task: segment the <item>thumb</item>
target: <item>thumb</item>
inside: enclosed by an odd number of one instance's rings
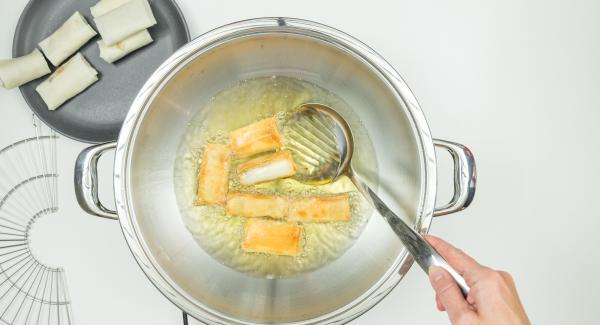
[[[464,298],[457,284],[447,271],[440,267],[432,266],[429,270],[429,278],[432,286],[436,293],[440,303],[446,309],[449,318],[452,324],[462,324],[471,323],[472,319],[477,316]]]

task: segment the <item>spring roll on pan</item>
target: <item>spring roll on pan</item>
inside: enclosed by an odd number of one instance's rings
[[[37,86],[36,90],[47,105],[49,110],[54,110],[71,98],[83,91],[98,80],[98,73],[80,53],[78,53],[61,66],[48,78]]]
[[[70,56],[75,53],[86,43],[98,33],[88,24],[86,20],[79,12],[76,12],[68,19],[54,32],[49,36],[40,42],[39,46],[45,55],[52,64],[57,67]]]
[[[94,6],[90,7],[90,11],[93,17],[96,18],[105,14],[123,5],[129,1],[131,0],[99,0]]]
[[[127,38],[140,31],[157,24],[156,20],[147,0],[131,0],[100,16],[94,18],[97,27],[102,39],[106,46],[111,46]]]
[[[143,30],[111,46],[106,45],[106,43],[102,40],[97,42],[99,49],[100,53],[100,57],[110,64],[124,57],[128,54],[134,51],[151,43],[153,40],[150,34],[147,30]]]
[[[112,45],[109,45],[102,39],[97,42],[100,53],[100,57],[109,63],[113,63],[118,60],[124,57],[130,53],[153,42],[153,40],[147,29],[145,29],[131,35],[120,41]],[[93,17],[96,18],[105,15],[130,1],[131,0],[102,0],[90,8]]]
[[[174,52],[190,40],[184,17],[174,0],[151,1],[152,10],[158,23],[150,29],[154,43],[150,46],[129,55],[115,65],[108,65],[99,55],[98,46],[94,43],[100,40],[99,34],[95,39],[89,41],[79,50],[85,58],[98,72],[99,81],[79,95],[66,102],[54,111],[49,111],[45,103],[35,89],[46,78],[41,78],[22,85],[20,90],[29,107],[47,124],[64,135],[81,141],[98,143],[116,140],[125,117],[133,99],[152,73]],[[12,56],[16,58],[31,54],[33,49],[38,48],[38,43],[60,28],[75,12],[81,13],[91,25],[93,19],[89,9],[99,1],[93,0],[30,0],[23,10],[15,31]]]
[[[39,78],[50,73],[50,70],[46,61],[43,55],[39,50],[35,49],[34,51],[26,55],[12,59],[0,60],[0,86],[9,89],[20,86],[35,79]]]

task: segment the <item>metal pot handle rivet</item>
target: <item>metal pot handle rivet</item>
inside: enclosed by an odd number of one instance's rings
[[[468,207],[474,198],[476,185],[476,170],[474,157],[470,149],[464,145],[444,140],[434,139],[434,145],[444,149],[450,153],[454,163],[454,192],[453,197],[450,202],[440,207],[434,209],[433,216],[440,216],[460,211]]]
[[[78,202],[82,209],[91,214],[102,217],[111,219],[118,220],[118,216],[116,212],[107,208],[99,201],[98,190],[97,164],[100,157],[108,150],[116,148],[116,142],[111,142],[89,147],[82,151],[77,158],[75,168],[75,191]]]

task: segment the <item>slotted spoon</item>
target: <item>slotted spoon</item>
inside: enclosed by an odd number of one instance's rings
[[[387,222],[422,269],[427,273],[431,266],[443,267],[454,279],[466,298],[469,288],[462,276],[447,263],[425,239],[389,208],[379,197],[360,177],[352,168],[351,164],[354,148],[353,136],[349,126],[342,116],[326,105],[315,103],[307,103],[299,106],[286,125],[285,130],[288,139],[287,148],[293,152],[298,171],[296,177],[299,181],[311,184],[325,184],[334,181],[345,174],[354,184],[359,191]]]

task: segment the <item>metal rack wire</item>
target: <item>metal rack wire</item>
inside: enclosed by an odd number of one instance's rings
[[[57,183],[57,156],[56,145],[57,135],[34,117],[33,122],[34,136],[22,140],[0,149],[0,324],[73,324],[71,305],[63,268],[51,267],[39,262],[30,250],[30,230],[32,225],[39,217],[54,213],[58,210]]]

